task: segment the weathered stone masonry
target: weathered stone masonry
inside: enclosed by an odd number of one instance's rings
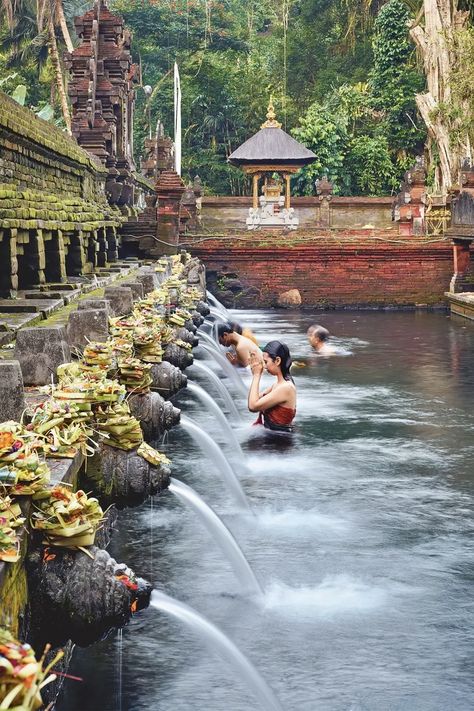
[[[47,282],[64,282],[68,276],[77,276],[118,257],[117,229],[125,218],[118,209],[109,205],[105,195],[106,170],[61,130],[35,116],[29,109],[22,107],[5,94],[0,92],[0,283],[3,296],[15,295],[16,290],[34,287]]]

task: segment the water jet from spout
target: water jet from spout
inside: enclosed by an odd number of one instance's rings
[[[184,483],[172,477],[168,488],[172,493],[192,508],[200,517],[203,523],[221,549],[233,568],[237,578],[245,590],[261,596],[263,592],[247,559],[232,534],[218,515],[199,495],[196,491]]]
[[[188,381],[187,390],[197,396],[205,406],[211,410],[220,424],[231,446],[235,451],[239,458],[239,462],[246,468],[244,464],[245,456],[241,446],[236,436],[223,411],[211,396],[207,393],[197,384]]]
[[[250,662],[229,638],[219,629],[189,606],[160,592],[154,591],[151,598],[151,606],[182,621],[217,653],[231,664],[259,700],[262,707],[265,711],[283,711],[283,708],[273,692]]]
[[[211,380],[215,385],[227,408],[234,418],[241,421],[242,419],[241,415],[234,402],[228,390],[218,376],[207,366],[203,363],[195,360],[191,367],[205,374],[209,380]]]
[[[211,355],[222,369],[224,373],[231,381],[235,386],[240,394],[247,397],[247,389],[242,379],[232,364],[228,361],[226,357],[217,351],[205,344],[201,344],[201,348]]]
[[[216,465],[218,470],[222,475],[228,488],[232,493],[238,504],[248,510],[250,509],[249,503],[237,477],[226,457],[219,445],[191,419],[186,416],[182,416],[180,424],[185,430],[195,441],[202,450]]]

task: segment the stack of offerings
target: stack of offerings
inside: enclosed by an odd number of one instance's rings
[[[134,329],[132,337],[134,347],[137,357],[147,363],[161,363],[164,352],[161,343],[161,334],[159,326],[138,326]]]
[[[95,411],[96,428],[100,435],[102,441],[109,446],[127,451],[136,449],[143,441],[143,434],[138,420],[131,415],[128,403],[123,402],[98,407]]]
[[[84,374],[74,377],[63,379],[60,371],[61,365],[58,369],[58,376],[60,379],[58,386],[54,388],[53,393],[54,399],[82,405],[101,403],[113,403],[124,399],[126,394],[125,388],[115,380],[107,378],[102,375],[99,379],[89,374]]]
[[[38,450],[42,450],[42,444],[35,433],[27,431],[21,424],[13,421],[9,421],[0,424],[0,483],[10,495],[30,495],[43,488],[50,482],[50,470],[44,459],[39,457]]]
[[[19,560],[20,556],[20,550],[19,529],[25,521],[18,503],[12,501],[9,496],[0,496],[0,561],[13,563]]]
[[[194,311],[202,296],[199,290],[195,287],[191,287],[187,286],[181,292],[180,302],[181,306],[189,311]]]
[[[44,657],[38,662],[35,657],[35,653],[29,644],[22,644],[11,635],[6,629],[0,628],[0,708],[6,711],[36,711],[43,706],[40,692],[42,688],[56,679],[56,675],[49,672],[63,655],[62,651],[43,669]]]
[[[27,413],[30,421],[27,427],[43,439],[43,450],[49,457],[66,458],[73,458],[79,449],[86,456],[92,455],[95,450],[92,440],[93,431],[91,426],[92,414],[92,406],[90,402],[66,402],[58,400],[50,399],[34,407],[35,408]]]
[[[152,363],[146,363],[139,359],[131,357],[118,360],[117,369],[117,376],[121,384],[125,385],[128,392],[141,394],[149,392],[153,379],[150,372],[152,367]]]
[[[186,310],[181,308],[177,308],[168,318],[168,322],[174,326],[183,327],[188,319],[190,321],[192,317],[190,312]]]
[[[33,496],[33,504],[35,508],[30,518],[31,527],[43,535],[43,544],[70,548],[80,548],[94,545],[96,532],[102,522],[104,514],[97,499],[88,496],[81,490],[74,492],[66,486],[59,485],[50,489],[39,492]]]
[[[102,374],[106,375],[113,368],[114,362],[114,351],[113,342],[109,340],[105,343],[89,343],[84,349],[82,357],[78,366],[82,372],[96,374]]]

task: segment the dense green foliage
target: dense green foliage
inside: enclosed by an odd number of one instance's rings
[[[158,118],[164,122],[166,133],[172,133],[173,117],[172,67],[175,60],[179,63],[183,100],[183,168],[186,178],[199,174],[208,192],[233,195],[249,192],[242,172],[226,164],[227,155],[261,127],[269,97],[273,95],[277,116],[287,130],[317,153],[317,160],[294,179],[294,189],[302,194],[314,194],[314,180],[327,174],[340,194],[386,194],[395,189],[408,164],[422,150],[425,134],[415,109],[414,95],[423,85],[408,36],[408,20],[418,4],[413,0],[246,0],[109,0],[110,9],[123,15],[133,34],[133,53],[142,66],[143,84],[154,88],[150,101],[141,87],[137,89],[136,130],[135,144],[138,159],[146,134],[154,131]],[[13,33],[0,24],[0,77],[14,74],[3,87],[10,93],[19,82],[28,85],[27,103],[38,107],[55,99],[44,37],[38,36],[34,16],[35,0],[21,0],[24,10]],[[65,0],[64,7],[70,26],[72,15],[87,8],[83,0]]]

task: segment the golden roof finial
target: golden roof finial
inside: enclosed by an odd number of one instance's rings
[[[282,124],[276,121],[276,115],[274,109],[273,102],[273,98],[271,95],[270,98],[266,116],[267,121],[262,124],[260,128],[281,128]]]

